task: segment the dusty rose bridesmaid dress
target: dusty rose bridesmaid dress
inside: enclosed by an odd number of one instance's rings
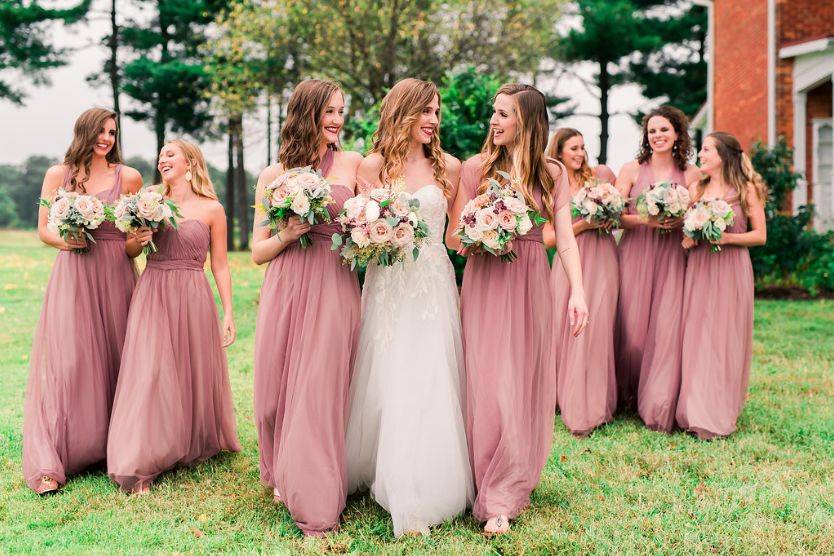
[[[36,330],[31,353],[30,372],[25,398],[23,433],[23,474],[30,488],[36,489],[45,475],[64,485],[68,476],[105,459],[108,427],[125,335],[129,304],[137,278],[135,266],[124,250],[125,235],[117,230],[113,224],[106,222],[92,232],[95,242],[87,253],[79,254],[68,251],[58,251],[48,284],[39,323]],[[114,202],[121,192],[121,164],[115,168],[115,182],[112,188],[97,195],[103,202]],[[67,169],[63,187],[70,189],[71,169]]]
[[[686,264],[685,252],[681,246],[682,234],[680,229],[665,233],[642,226],[635,229],[625,230],[618,249],[620,269],[620,286],[615,337],[618,395],[621,405],[633,409],[635,405],[642,420],[651,429],[668,432],[674,427],[676,403],[680,385],[681,361],[681,321],[684,279]],[[636,213],[636,198],[656,181],[649,164],[641,164],[637,179],[630,192],[629,213]],[[685,173],[677,169],[669,180],[685,186]]]
[[[127,335],[113,409],[107,447],[108,475],[124,490],[128,491],[149,485],[158,475],[179,465],[189,465],[213,456],[222,450],[239,451],[231,393],[217,310],[212,292],[203,270],[210,241],[209,227],[200,220],[189,219],[180,221],[179,230],[166,226],[153,235],[159,251],[148,255],[146,268],[138,283],[131,303]]]
[[[260,478],[264,484],[277,489],[299,528],[307,535],[320,535],[337,528],[346,500],[345,430],[350,376],[359,327],[360,295],[357,277],[330,248],[332,234],[338,230],[338,224],[315,224],[309,234],[314,243],[304,250],[297,244],[288,247],[268,264],[261,291],[256,330],[254,376],[255,416],[259,446]],[[332,185],[334,204],[327,208],[334,217],[353,192],[343,185]],[[332,162],[332,151],[328,151],[320,169],[325,176]]]
[[[594,428],[611,421],[616,407],[616,382],[614,358],[614,330],[619,284],[619,272],[616,243],[612,234],[601,235],[595,230],[588,230],[576,236],[580,255],[584,287],[590,316],[587,328],[578,338],[573,336],[568,320],[568,306],[570,287],[566,273],[557,258],[552,265],[551,276],[555,305],[555,318],[554,335],[557,340],[557,397],[563,423],[574,435],[583,436],[590,434]],[[613,184],[613,176],[609,174],[596,176]]]
[[[515,242],[514,249],[518,257],[513,263],[506,263],[491,255],[482,254],[470,256],[466,264],[461,294],[461,318],[467,382],[467,413],[466,426],[477,496],[472,510],[475,518],[482,521],[501,514],[514,519],[529,503],[530,494],[537,484],[550,450],[555,409],[555,340],[553,334],[553,300],[550,289],[548,260],[542,241],[541,227],[537,227]],[[461,176],[462,194],[474,199],[480,179],[482,155],[477,155],[464,163]],[[555,205],[560,208],[570,200],[567,176],[563,170],[563,179],[555,186]]]
[[[682,381],[676,415],[678,425],[704,439],[728,435],[736,431],[736,421],[745,401],[750,370],[752,351],[754,280],[749,252],[746,247],[726,245],[717,253],[710,252],[709,245],[701,244],[691,251],[688,259],[684,292],[683,316]],[[725,198],[734,210],[734,220],[727,233],[743,233],[747,231],[748,221],[742,210],[737,191],[732,190]]]

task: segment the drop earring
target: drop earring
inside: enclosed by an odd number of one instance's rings
[[[187,170],[185,174],[185,178],[189,183],[192,181],[193,177],[191,170]]]

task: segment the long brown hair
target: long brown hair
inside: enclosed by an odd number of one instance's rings
[[[285,170],[293,168],[308,166],[318,167],[321,161],[319,151],[323,136],[321,122],[331,96],[336,92],[341,92],[340,86],[331,80],[307,79],[298,84],[290,97],[287,107],[287,116],[281,132],[281,143],[278,158]],[[330,144],[332,150],[339,150],[339,144]]]
[[[71,189],[86,193],[85,183],[89,180],[95,144],[105,123],[109,118],[118,123],[118,115],[111,110],[102,108],[92,108],[83,112],[75,121],[73,139],[65,154],[63,163],[69,167],[71,171],[70,185]],[[109,164],[122,164],[118,138],[119,130],[117,124],[116,131],[116,139],[111,149],[104,158]],[[78,176],[82,167],[84,171],[84,177],[79,181]]]
[[[667,119],[672,125],[678,137],[675,142],[672,149],[672,155],[678,168],[682,171],[686,170],[688,162],[693,153],[692,143],[689,134],[689,120],[681,110],[671,106],[665,105],[653,109],[642,118],[642,136],[640,148],[637,159],[640,164],[648,162],[651,158],[653,152],[648,138],[648,125],[651,118],[657,116]]]
[[[383,99],[378,129],[374,132],[372,152],[381,154],[384,162],[379,174],[379,179],[384,183],[404,176],[406,159],[413,127],[420,117],[424,108],[428,106],[436,96],[440,102],[438,89],[434,83],[413,78],[406,78],[396,83]],[[438,118],[438,128],[428,144],[423,145],[423,153],[432,163],[434,178],[447,197],[451,195],[451,184],[446,177],[446,167],[444,153],[440,144]]]
[[[760,174],[755,171],[749,158],[742,148],[739,141],[732,135],[725,132],[718,131],[709,134],[705,139],[710,138],[714,140],[717,152],[722,162],[721,172],[724,183],[732,187],[737,191],[742,209],[745,214],[749,216],[747,200],[747,192],[751,186],[759,199],[764,201],[766,194],[766,187]],[[696,200],[702,197],[707,186],[711,180],[709,176],[705,176],[698,182]]]
[[[565,128],[559,128],[551,138],[546,150],[546,155],[565,164],[565,162],[562,158],[562,152],[567,141],[572,138],[577,137],[583,137],[581,132],[573,128],[563,127]],[[580,185],[586,183],[594,177],[593,171],[588,163],[587,153],[583,160],[582,164],[577,173],[580,181]]]
[[[166,144],[172,144],[177,146],[181,151],[189,164],[192,177],[189,183],[193,192],[198,195],[215,200],[219,200],[209,174],[203,153],[196,145],[188,141],[181,139],[174,139],[166,142]],[[163,195],[169,195],[171,190],[170,184],[163,182],[161,190]]]
[[[545,153],[549,132],[547,108],[544,95],[537,89],[529,85],[510,83],[501,86],[494,97],[503,94],[512,97],[517,123],[516,137],[509,149],[502,145],[495,145],[493,141],[494,132],[491,128],[483,146],[482,181],[478,188],[478,193],[483,193],[487,188],[486,178],[498,178],[498,171],[508,172],[529,206],[542,212],[549,221],[553,216],[552,190],[554,186],[554,181],[548,170]],[[540,188],[543,206],[539,207],[533,194],[536,188]]]

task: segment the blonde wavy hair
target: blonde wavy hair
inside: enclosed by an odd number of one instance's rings
[[[71,169],[70,189],[86,194],[85,184],[89,180],[92,160],[94,152],[94,146],[105,123],[109,118],[118,123],[118,115],[111,110],[102,108],[92,108],[83,112],[75,121],[73,139],[64,156],[63,163]],[[105,157],[109,164],[122,164],[118,138],[119,129],[116,127],[116,139],[112,148]],[[84,168],[84,178],[79,181],[78,176],[81,168]]]
[[[722,162],[722,179],[728,185],[736,189],[742,209],[745,215],[749,216],[749,210],[747,202],[747,194],[751,186],[759,199],[764,202],[767,194],[766,186],[762,177],[754,168],[750,159],[741,147],[740,142],[732,135],[725,132],[718,131],[709,134],[705,138],[712,138],[715,142],[717,152]],[[696,201],[702,197],[707,186],[710,182],[710,176],[704,176],[698,183],[697,188]]]
[[[545,152],[549,130],[547,109],[544,95],[533,86],[515,83],[501,85],[494,98],[502,94],[509,96],[513,101],[517,123],[516,138],[509,147],[494,144],[493,140],[494,130],[490,130],[481,151],[483,157],[481,183],[478,188],[478,194],[485,192],[488,186],[487,178],[500,179],[498,172],[503,171],[508,173],[529,206],[538,210],[550,221],[553,216],[553,193],[554,181],[548,170]],[[536,188],[541,189],[542,207],[535,201],[534,192]]]
[[[319,147],[324,139],[321,123],[330,98],[336,92],[341,92],[340,85],[330,80],[306,79],[296,86],[288,102],[286,119],[281,130],[281,142],[278,159],[285,170],[293,168],[309,166],[317,168],[320,163]],[[339,144],[331,144],[330,149],[339,150]]]
[[[181,151],[189,164],[192,177],[189,183],[193,192],[198,195],[218,201],[218,197],[213,186],[203,154],[199,148],[194,144],[182,139],[174,139],[166,142],[166,145],[176,145]],[[163,180],[160,190],[165,197],[171,193],[171,185]]]
[[[563,164],[566,164],[561,155],[565,144],[568,140],[577,137],[583,137],[582,133],[575,129],[566,127],[564,128],[559,128],[551,138],[546,150],[546,156],[553,159],[557,160]],[[583,160],[582,164],[577,173],[581,184],[588,182],[594,177],[593,171],[588,163],[587,153]]]
[[[406,78],[396,83],[385,96],[382,102],[379,125],[373,136],[372,153],[379,153],[383,159],[383,164],[378,177],[384,183],[404,177],[406,160],[413,127],[420,119],[423,109],[427,107],[436,96],[440,103],[440,95],[434,83],[413,78]],[[430,142],[423,145],[424,154],[431,162],[435,180],[441,187],[448,198],[451,194],[451,184],[446,177],[446,167],[444,153],[440,145],[438,117],[438,131],[433,134]]]

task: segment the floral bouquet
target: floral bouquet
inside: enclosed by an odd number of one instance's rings
[[[637,198],[637,213],[645,219],[652,217],[659,220],[668,218],[675,219],[684,215],[689,204],[690,198],[688,190],[680,185],[666,181],[655,184]],[[661,230],[662,233],[669,230]]]
[[[409,252],[415,261],[419,255],[420,247],[429,233],[428,225],[419,215],[420,201],[409,193],[392,188],[374,188],[367,194],[361,194],[347,200],[337,219],[343,231],[332,235],[332,250],[339,251],[345,263],[350,263],[352,269],[365,266],[372,261],[381,266],[391,266],[398,262],[404,261]]]
[[[107,207],[108,219],[114,222],[116,228],[123,232],[128,233],[142,227],[147,227],[156,230],[165,222],[175,228],[179,227],[176,218],[181,216],[178,208],[174,202],[164,197],[157,187],[147,187],[134,194],[121,195],[115,206]],[[142,249],[145,254],[152,253],[158,250],[152,239],[151,242]]]
[[[90,231],[98,228],[105,219],[105,207],[102,201],[95,196],[66,191],[64,188],[59,188],[54,200],[40,199],[39,204],[49,209],[47,228],[54,233],[58,233],[61,238],[65,240],[69,237],[84,237],[92,243],[96,243]],[[88,251],[89,247],[72,250],[77,253],[83,253]]]
[[[283,229],[289,216],[296,215],[311,225],[321,222],[331,222],[327,206],[333,202],[330,185],[319,172],[315,172],[309,167],[287,170],[271,183],[265,187],[262,204],[267,217],[263,224],[268,225],[276,230]],[[311,243],[309,235],[304,233],[298,240],[302,248],[308,247]]]
[[[621,215],[625,207],[625,200],[616,187],[609,183],[593,180],[584,184],[571,199],[571,212],[574,217],[579,217],[589,223],[600,224],[610,223],[611,228],[619,227]],[[599,233],[610,233],[610,229],[598,228]]]
[[[683,232],[688,237],[697,241],[703,240],[711,243],[711,252],[719,252],[722,248],[715,243],[721,238],[725,229],[733,223],[734,212],[728,203],[722,199],[703,200],[698,201],[689,208],[684,218]]]
[[[511,250],[506,252],[510,243],[516,238],[526,234],[536,225],[542,225],[547,221],[527,205],[523,197],[512,185],[509,174],[498,172],[506,181],[505,185],[490,177],[487,190],[468,202],[461,213],[459,224],[455,232],[461,239],[462,244],[466,246],[476,245],[492,255],[500,256],[502,261],[513,262],[518,256]]]

